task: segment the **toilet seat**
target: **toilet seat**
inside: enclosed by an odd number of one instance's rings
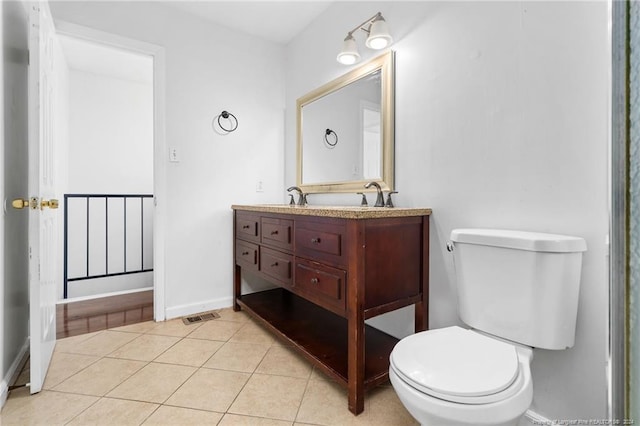
[[[417,333],[401,340],[394,349],[390,358],[391,367],[403,381],[418,391],[446,401],[468,404],[484,404],[504,400],[518,392],[522,383],[522,374],[516,347],[509,344],[460,327],[456,326]]]

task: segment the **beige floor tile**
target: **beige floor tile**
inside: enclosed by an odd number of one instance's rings
[[[272,333],[268,331],[260,326],[252,322],[248,322],[239,331],[232,336],[229,340],[233,342],[244,343],[253,343],[266,344],[270,345],[274,343],[275,339]]]
[[[109,354],[108,357],[130,359],[144,361],[152,361],[168,349],[177,343],[181,339],[178,337],[166,336],[145,334],[140,336]]]
[[[53,352],[68,352],[70,348],[74,347],[81,342],[91,338],[102,332],[100,330],[95,332],[59,339],[56,340],[56,344]]]
[[[165,403],[168,405],[221,412],[225,412],[245,385],[250,376],[248,373],[233,372],[207,369],[199,369],[199,370],[184,383]]]
[[[242,311],[233,311],[233,308],[229,307],[231,308],[226,308],[218,310],[217,312],[220,316],[220,319],[226,321],[246,322],[250,321],[250,317],[246,313]]]
[[[20,385],[30,383],[30,362],[28,361],[22,368],[22,369],[18,375],[18,376],[15,383],[16,385]]]
[[[368,400],[367,405],[367,409],[363,414],[363,418],[372,425],[374,421],[381,425],[408,426],[420,425],[409,413],[405,408],[392,387],[390,386],[380,386],[367,393],[366,397]]]
[[[224,341],[229,340],[234,334],[244,326],[244,323],[238,322],[224,321],[217,319],[200,324],[198,328],[188,336],[191,338]]]
[[[166,406],[163,405],[156,410],[143,424],[147,426],[156,425],[217,425],[224,414],[209,411],[195,410],[186,408]]]
[[[203,367],[234,371],[245,372],[249,373],[254,372],[256,368],[260,363],[269,349],[269,345],[256,344],[250,343],[242,343],[226,342],[203,366]]]
[[[308,381],[303,379],[288,377],[257,374],[253,374],[228,411],[230,413],[292,421],[294,420]]]
[[[310,380],[315,380],[334,381],[330,377],[318,368],[318,367],[314,366],[312,372],[310,376]]]
[[[176,319],[168,320],[167,321],[155,323],[157,325],[146,333],[150,334],[161,335],[179,337],[185,337],[199,328],[202,324],[195,324],[185,325],[180,317]]]
[[[153,321],[147,321],[134,324],[118,327],[110,330],[124,332],[145,333],[155,328],[159,324]]]
[[[95,334],[89,338],[70,345],[64,345],[60,350],[61,352],[100,356],[104,356],[123,346],[136,338],[140,334],[134,333],[119,332],[108,330],[104,330]]]
[[[348,410],[347,391],[335,382],[320,380],[310,380],[296,418],[296,422],[307,423],[321,425],[347,425],[366,424],[365,419],[361,417],[364,413],[356,417]],[[366,414],[369,401],[365,398],[365,412]]]
[[[43,386],[43,389],[51,389],[62,382],[100,359],[100,357],[87,355],[65,353],[63,352],[54,352],[45,379]]]
[[[197,339],[184,338],[177,343],[154,360],[156,362],[185,365],[200,367],[223,345],[223,342]]]
[[[23,388],[19,391],[12,391],[10,396],[0,414],[0,422],[3,426],[12,425],[62,425],[67,423],[98,400],[96,397],[48,391],[42,391],[36,395],[30,396],[28,388]]]
[[[246,416],[231,414],[225,414],[222,420],[217,426],[290,426],[293,424],[289,421],[286,421],[271,419],[256,417]]]
[[[274,345],[269,350],[255,371],[257,373],[279,375],[309,379],[312,369],[312,365],[302,358],[291,349],[287,347]]]
[[[162,403],[172,394],[194,373],[196,369],[192,367],[157,363],[150,363],[136,373],[117,387],[107,394],[108,397],[130,399],[149,402]]]
[[[146,365],[146,363],[141,361],[107,358],[103,358],[76,374],[65,380],[53,389],[57,391],[88,395],[103,396]]]
[[[121,400],[119,399],[103,398],[70,422],[68,425],[139,425],[157,409],[158,405],[145,402]]]

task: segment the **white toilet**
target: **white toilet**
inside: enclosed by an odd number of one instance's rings
[[[460,229],[452,231],[449,250],[453,252],[458,296],[459,318],[472,329],[455,326],[416,333],[399,341],[390,355],[390,380],[399,398],[410,413],[424,426],[467,425],[516,425],[531,404],[533,392],[530,365],[534,347],[555,350],[566,349],[574,344],[582,255],[586,248],[586,240],[576,237],[518,231],[484,229]]]

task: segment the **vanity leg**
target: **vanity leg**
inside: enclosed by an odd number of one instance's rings
[[[428,329],[429,296],[429,216],[424,216],[422,229],[423,231],[423,242],[422,253],[421,282],[420,286],[422,296],[420,301],[414,305],[415,313],[415,321],[414,328],[415,332],[423,331]]]
[[[233,303],[233,310],[237,312],[241,310],[240,306],[237,302],[238,297],[240,297],[241,293],[241,267],[235,263],[234,268],[234,280]]]
[[[348,336],[348,406],[350,411],[356,415],[364,411],[364,384],[365,362],[365,328],[363,307],[364,303],[365,276],[364,263],[357,260],[364,258],[364,225],[358,221],[352,221],[347,228],[347,240],[352,241],[354,249],[349,252],[348,256],[349,270],[353,272],[347,280],[347,304]]]
[[[348,407],[351,412],[357,415],[364,410],[364,367],[365,363],[364,344],[364,322],[349,318],[348,343]]]
[[[236,240],[234,237],[233,244],[233,249],[232,253],[234,254],[233,259],[233,266],[234,264],[233,275],[234,282],[233,289],[233,310],[237,312],[241,310],[241,306],[237,303],[237,299],[241,296],[241,267],[237,264],[235,259],[236,247]],[[233,229],[237,231],[237,213],[234,209],[233,216]]]

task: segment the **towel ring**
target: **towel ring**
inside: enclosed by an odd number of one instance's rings
[[[224,131],[228,133],[235,131],[238,127],[238,121],[236,117],[231,113],[225,110],[224,110],[218,115],[217,120],[218,126]],[[221,122],[221,118],[227,119],[229,121],[230,127],[228,128],[224,127]]]
[[[338,136],[335,131],[334,131],[330,129],[326,129],[324,137],[325,142],[329,145],[329,146],[334,147],[337,145],[338,141]],[[334,138],[334,142],[330,142],[329,138],[333,133]]]

